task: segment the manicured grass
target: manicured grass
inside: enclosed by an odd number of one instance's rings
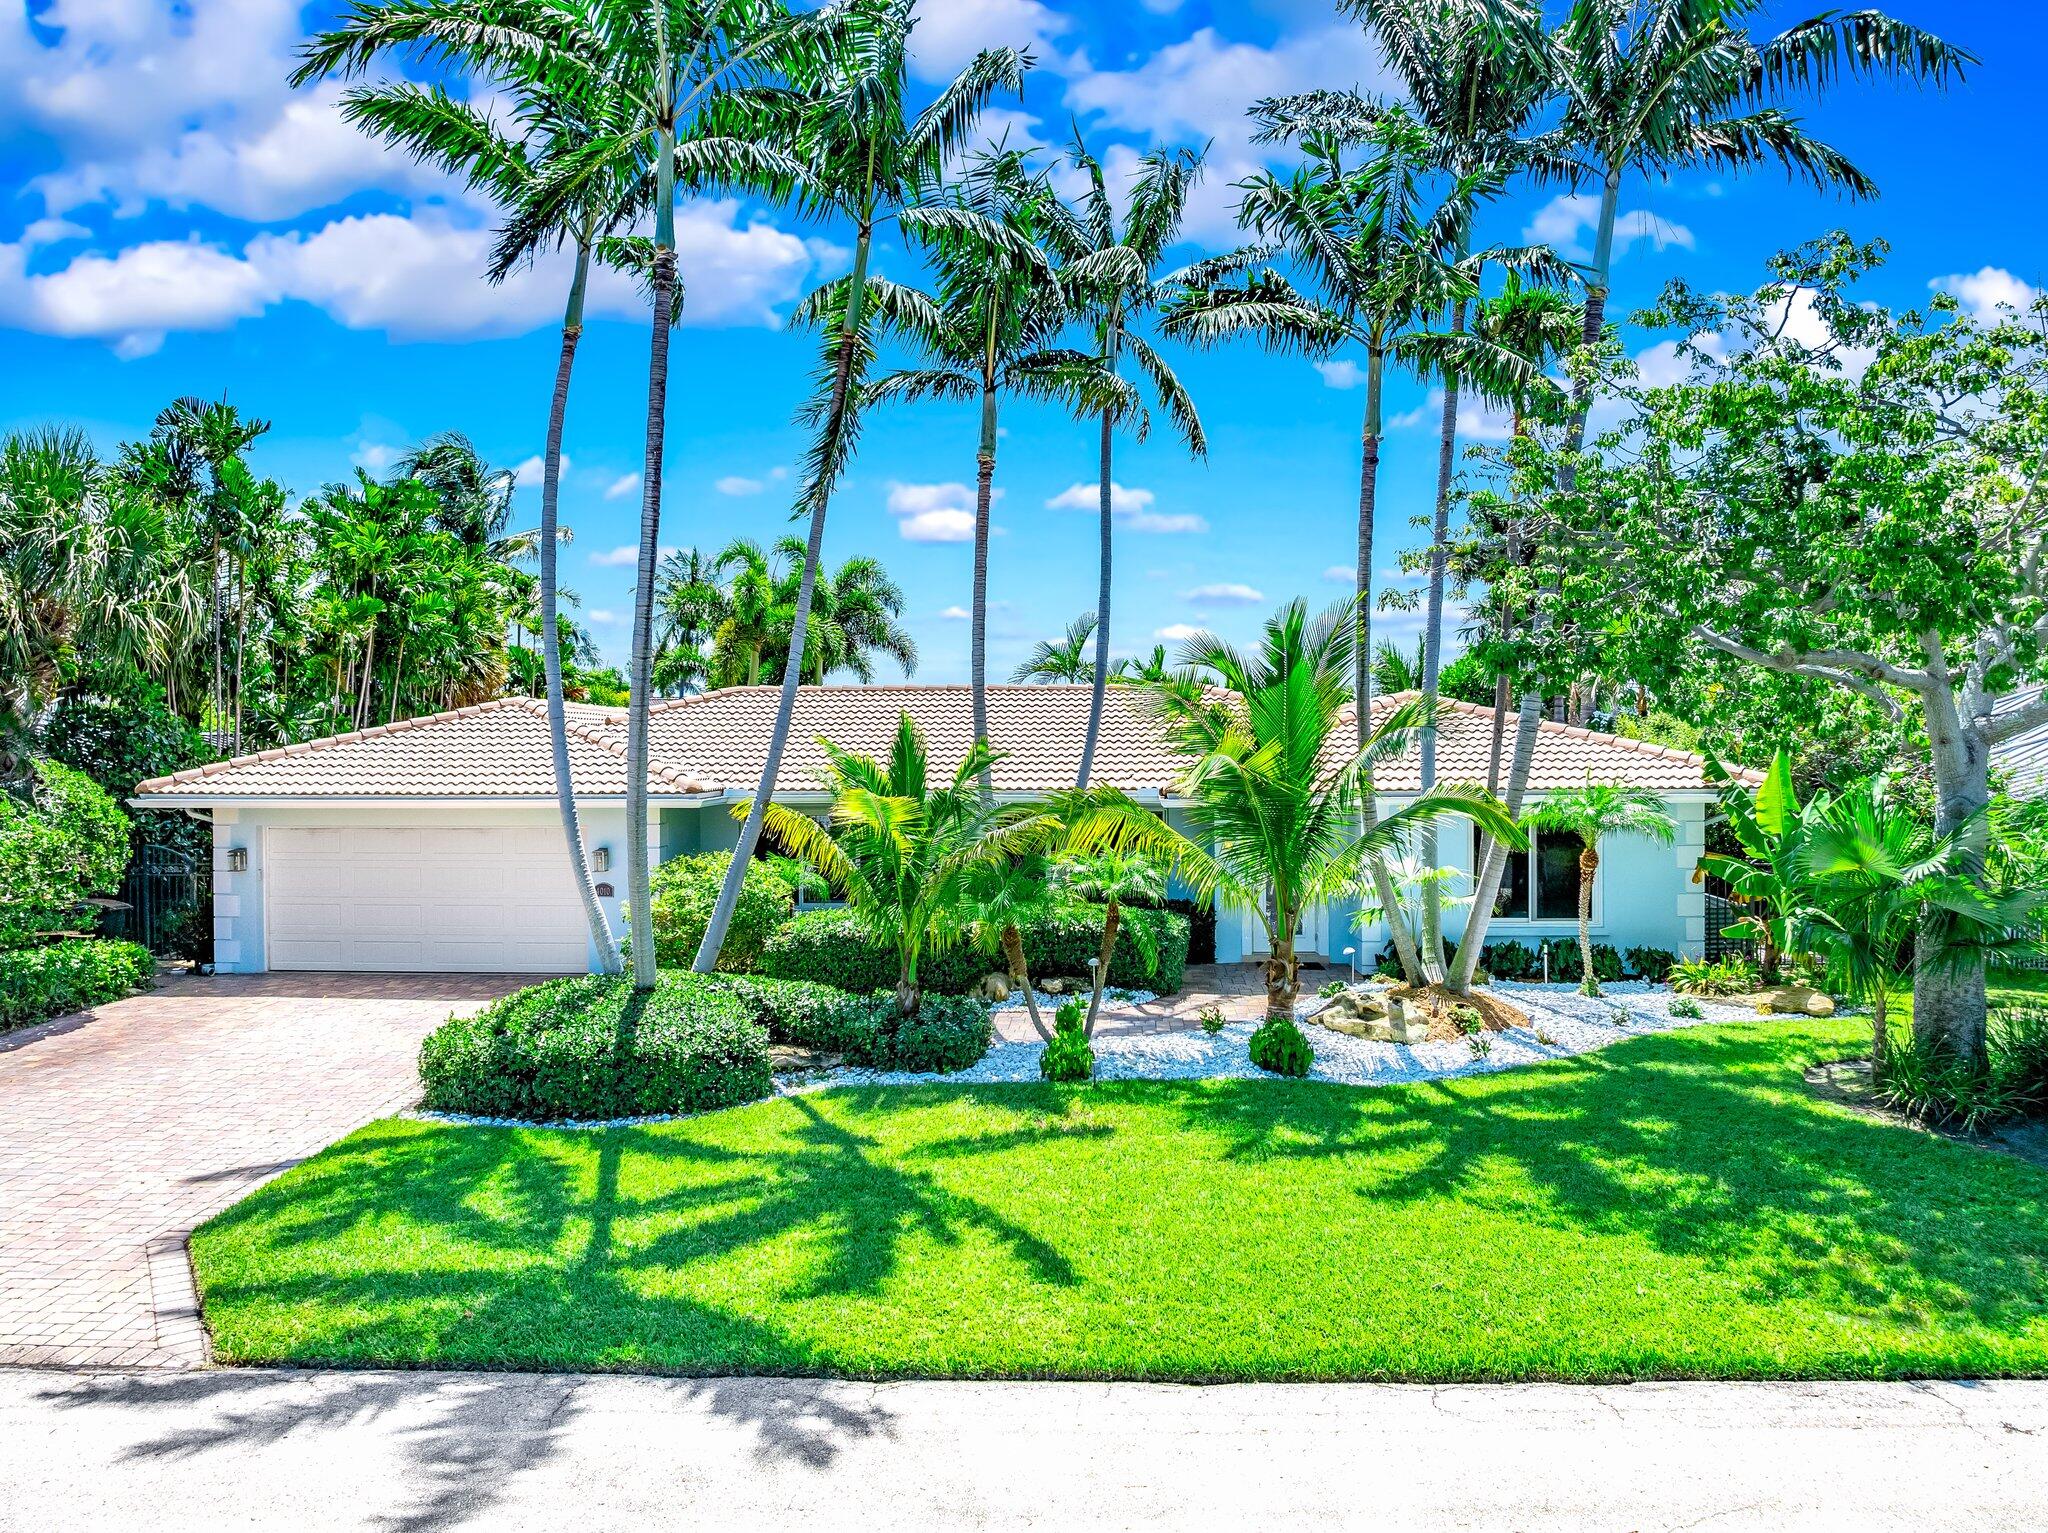
[[[2016,1160],[1872,1121],[1814,1100],[1799,1077],[1806,1062],[1853,1053],[1865,1024],[1801,1019],[1696,1029],[1489,1079],[1370,1090],[1281,1082],[838,1090],[640,1130],[564,1133],[386,1121],[363,1130],[221,1215],[194,1238],[194,1260],[220,1355],[230,1361],[870,1375],[1434,1379],[2048,1374],[2048,1175]]]

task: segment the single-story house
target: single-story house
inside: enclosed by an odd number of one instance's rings
[[[131,802],[140,809],[188,812],[214,825],[215,962],[223,972],[282,970],[557,972],[584,970],[594,957],[563,849],[544,704],[519,697],[216,762],[142,784]],[[1593,905],[1598,940],[1698,953],[1706,936],[1704,891],[1692,878],[1713,797],[1697,755],[1546,721],[1534,754],[1531,798],[1593,778],[1648,787],[1662,795],[1679,826],[1675,848],[1622,837],[1605,846]],[[758,790],[779,692],[750,686],[657,704],[651,713],[650,848],[657,860],[733,846],[738,832],[732,807]],[[903,711],[926,733],[935,771],[952,771],[972,738],[970,689],[959,685],[802,688],[792,734],[774,789],[779,801],[822,808],[820,736],[858,752],[884,755]],[[989,689],[990,738],[1007,754],[993,772],[998,795],[1023,799],[1073,783],[1090,702],[1086,686],[1000,686]],[[570,766],[592,869],[615,930],[620,929],[625,860],[626,726],[623,710],[570,705]],[[1187,802],[1175,793],[1183,768],[1138,695],[1112,690],[1097,750],[1095,780],[1120,787],[1185,828]],[[1577,843],[1542,834],[1512,864],[1493,932],[1533,944],[1575,932]],[[1439,739],[1440,781],[1484,781],[1493,731],[1490,709],[1455,703]],[[1366,962],[1387,942],[1384,927],[1354,932],[1352,906],[1312,911],[1300,935],[1300,949],[1339,962],[1350,947]],[[1219,911],[1218,959],[1256,957],[1264,942],[1248,913]],[[1383,805],[1394,808],[1420,790],[1414,753],[1378,774]],[[1470,868],[1473,829],[1462,819],[1445,823],[1438,861]]]

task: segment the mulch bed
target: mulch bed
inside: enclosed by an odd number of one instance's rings
[[[1418,1006],[1429,1012],[1431,1017],[1430,1037],[1432,1041],[1455,1041],[1464,1035],[1449,1015],[1450,1006],[1468,1006],[1479,1012],[1488,1031],[1502,1032],[1515,1028],[1528,1028],[1534,1024],[1523,1010],[1478,986],[1468,994],[1460,995],[1437,983],[1426,987],[1398,986],[1389,993],[1407,1002],[1412,1010]]]

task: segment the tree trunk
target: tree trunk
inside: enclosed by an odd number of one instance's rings
[[[1263,970],[1267,996],[1267,1017],[1293,1019],[1298,996],[1297,962],[1294,947],[1293,935],[1298,916],[1296,912],[1279,912],[1270,939],[1270,952]]]
[[[1966,721],[1951,689],[1943,685],[1922,697],[1933,767],[1936,835],[1958,839],[1957,874],[1975,883],[1983,878],[1987,836],[1983,813],[1989,805],[1989,749],[1980,727]],[[1981,953],[1962,958],[1942,947],[1931,922],[1923,926],[1916,942],[1913,1031],[1918,1045],[1944,1050],[1978,1075],[1989,1069],[1987,968]]]
[[[1425,793],[1436,785],[1438,734],[1435,722],[1443,648],[1443,618],[1447,573],[1450,501],[1455,468],[1455,448],[1462,379],[1453,371],[1446,376],[1440,430],[1438,478],[1433,518],[1423,658],[1422,694],[1429,716],[1420,733],[1420,782]],[[1442,896],[1437,880],[1426,880],[1422,892],[1421,955],[1436,974],[1441,975],[1446,968],[1442,929]],[[1421,858],[1425,867],[1435,868],[1439,861],[1438,831],[1433,821],[1422,829]],[[1468,306],[1461,298],[1453,307],[1452,334],[1464,334]]]
[[[864,322],[865,289],[872,239],[870,224],[860,225],[825,428],[822,476],[811,492],[811,514],[804,566],[791,631],[790,648],[760,784],[744,823],[714,909],[692,967],[697,973],[713,973],[737,906],[747,866],[753,858],[791,728],[802,668],[828,510],[851,406],[851,372]]]
[[[988,740],[986,658],[987,578],[993,479],[997,446],[997,395],[992,382],[983,382],[981,436],[978,454],[971,616],[971,679],[973,726],[977,743]],[[993,799],[992,771],[985,767],[979,777],[983,800]]]
[[[1888,1080],[1889,1027],[1889,989],[1881,985],[1875,991],[1872,998],[1872,1030],[1873,1034],[1872,1079],[1874,1084],[1881,1086]]]
[[[1091,998],[1086,1019],[1085,1035],[1091,1042],[1094,1036],[1101,1002],[1120,927],[1120,907],[1114,899],[1106,903],[1103,939],[1094,976]]]
[[[628,928],[633,986],[637,990],[652,990],[659,974],[652,930],[648,787],[654,603],[659,545],[666,396],[676,262],[674,219],[674,128],[664,125],[657,137],[656,219],[651,312],[652,324],[644,446],[643,489],[630,661],[627,758],[627,836]]]
[[[1368,350],[1366,411],[1361,444],[1361,472],[1358,508],[1354,680],[1357,744],[1362,751],[1371,737],[1371,589],[1378,466],[1382,428],[1385,352]],[[1379,907],[1388,913],[1387,923],[1404,974],[1411,983],[1422,983],[1425,972],[1412,937],[1400,915],[1399,891],[1383,858],[1374,854],[1367,862]],[[1370,835],[1379,822],[1373,773],[1367,768],[1361,779],[1360,837]],[[1286,936],[1290,955],[1294,930],[1290,924]]]
[[[1594,969],[1591,930],[1593,894],[1599,858],[1596,844],[1588,844],[1583,851],[1579,860],[1580,882],[1578,894],[1578,930],[1582,961],[1581,991],[1590,996],[1600,995],[1599,983]]]
[[[1593,258],[1587,280],[1587,295],[1584,307],[1582,344],[1590,349],[1601,340],[1611,283],[1612,257],[1622,168],[1610,167],[1603,179]],[[1592,379],[1589,373],[1573,381],[1572,408],[1565,437],[1566,453],[1575,455],[1583,448],[1591,399]],[[1568,465],[1562,476],[1562,487],[1568,494],[1575,485],[1575,473]]]
[[[1020,932],[1016,924],[1007,924],[1001,933],[1001,944],[1012,983],[1021,990],[1029,1019],[1035,1031],[1046,1042],[1052,1041],[1053,1033],[1043,1020],[1030,979]]]
[[[1100,426],[1099,471],[1099,568],[1097,617],[1090,712],[1077,777],[1077,787],[1088,787],[1105,704],[1109,659],[1109,632],[1111,616],[1113,529],[1113,417],[1105,410]]]
[[[1473,902],[1446,986],[1457,994],[1468,993],[1475,977],[1507,861],[1513,850],[1506,843],[1488,840],[1474,888]],[[1527,691],[1521,697],[1514,749],[1503,803],[1510,815],[1519,817],[1527,789],[1540,722],[1542,699],[1539,692]]]
[[[539,593],[542,651],[552,766],[567,855],[601,971],[609,976],[622,973],[623,964],[607,918],[597,897],[582,838],[568,750],[558,614],[558,531],[561,452],[573,364],[581,336],[590,254],[588,242],[578,244],[572,286],[567,303],[544,449],[539,534]]]

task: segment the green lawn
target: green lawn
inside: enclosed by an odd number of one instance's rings
[[[1288,1082],[838,1090],[651,1128],[567,1133],[386,1121],[368,1127],[224,1213],[194,1237],[194,1259],[220,1356],[229,1361],[872,1375],[1428,1379],[2048,1374],[2048,1175],[2017,1160],[1853,1116],[1807,1095],[1801,1066],[1855,1051],[1861,1023],[1804,1019],[1694,1029],[1491,1079],[1367,1091]]]

